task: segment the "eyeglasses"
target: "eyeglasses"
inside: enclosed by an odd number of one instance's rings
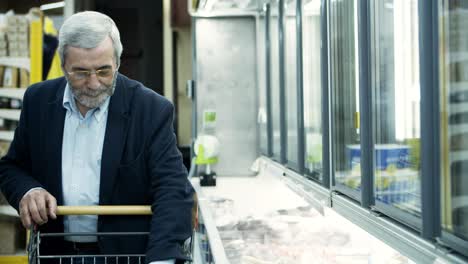
[[[76,80],[83,80],[88,78],[93,74],[97,75],[96,76],[96,77],[104,79],[113,76],[114,72],[115,72],[113,69],[109,68],[104,68],[106,69],[101,69],[93,71],[87,70],[79,70],[68,72],[67,72],[70,76]]]

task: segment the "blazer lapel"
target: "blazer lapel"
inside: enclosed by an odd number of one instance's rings
[[[44,131],[44,135],[46,135],[46,140],[45,148],[47,148],[46,155],[47,159],[54,162],[48,162],[47,166],[48,168],[46,176],[47,178],[48,189],[51,193],[56,195],[57,202],[59,205],[63,204],[62,179],[62,145],[64,124],[66,111],[63,106],[63,97],[66,83],[65,79],[59,86],[55,100],[50,101],[48,104],[48,108],[46,112],[46,116],[42,120],[49,126],[45,126],[48,131]]]
[[[103,205],[110,204],[114,187],[115,179],[118,173],[118,168],[120,163],[122,152],[124,148],[129,119],[127,110],[129,98],[127,98],[128,88],[125,87],[123,77],[119,74],[116,87],[110,101],[103,148],[101,163],[99,204]]]

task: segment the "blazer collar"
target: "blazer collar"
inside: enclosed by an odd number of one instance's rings
[[[46,144],[44,144],[45,152],[47,159],[55,162],[49,162],[47,166],[47,177],[51,179],[47,181],[48,185],[47,187],[49,192],[55,196],[59,205],[63,203],[62,176],[62,147],[64,124],[66,111],[62,105],[62,101],[65,88],[67,82],[65,78],[59,81],[55,98],[52,96],[47,106],[46,114],[43,119],[46,124],[47,130],[45,140]],[[48,89],[47,87],[42,89]]]
[[[109,106],[109,110],[104,141],[101,163],[100,188],[99,199],[101,205],[110,204],[113,193],[115,180],[117,176],[122,154],[124,149],[130,116],[129,106],[131,99],[131,90],[133,90],[126,86],[125,77],[119,73],[114,93],[111,98]]]

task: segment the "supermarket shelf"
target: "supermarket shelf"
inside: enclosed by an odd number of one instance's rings
[[[5,97],[13,99],[18,99],[22,100],[25,92],[26,90],[26,88],[4,88],[0,87],[0,97]]]
[[[456,209],[457,208],[462,208],[468,206],[468,195],[462,195],[464,196],[454,197],[452,199],[452,208]]]
[[[449,154],[450,162],[453,162],[464,161],[468,160],[468,151],[464,150],[466,151],[451,151]]]
[[[12,141],[14,137],[14,131],[0,131],[0,141]]]
[[[0,109],[0,118],[11,120],[19,121],[21,110],[17,109]]]
[[[468,62],[468,52],[451,52],[449,56],[449,62],[452,63]]]
[[[449,125],[449,132],[450,136],[466,133],[468,133],[468,124],[455,124],[453,125]]]
[[[15,217],[19,217],[18,213],[17,212],[12,206],[8,205],[0,205],[0,215],[7,216]]]
[[[449,85],[449,93],[459,92],[468,91],[468,82],[451,82]]]
[[[27,69],[29,72],[30,70],[30,59],[27,57],[0,57],[0,65],[9,66]]]
[[[22,251],[22,255],[10,255],[12,256],[6,255],[0,255],[0,264],[27,264],[28,262],[28,256],[24,254],[26,253]]]
[[[468,112],[468,103],[466,102],[462,103],[450,103],[449,110],[449,114],[451,115],[460,113],[464,113]]]

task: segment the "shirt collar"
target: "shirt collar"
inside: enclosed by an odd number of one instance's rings
[[[67,83],[65,88],[63,100],[63,107],[70,112],[78,114],[81,118],[81,114],[78,109],[76,105],[76,102],[70,88],[69,84]],[[103,116],[107,113],[110,100],[110,97],[108,97],[101,106],[90,110],[97,122],[100,122],[103,118]]]

